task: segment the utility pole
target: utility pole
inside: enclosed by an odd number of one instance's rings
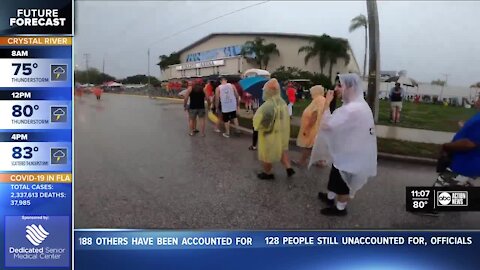
[[[90,54],[88,53],[84,53],[83,55],[85,59],[86,69],[87,84],[89,84],[90,83],[89,78],[89,60]]]
[[[103,57],[102,69],[102,73],[105,74],[105,54]]]
[[[150,47],[147,52],[148,60],[148,64],[147,62],[148,68],[148,78],[147,76],[148,80],[148,84],[150,87]]]
[[[369,67],[367,101],[369,105],[372,110],[375,121],[375,123],[378,122],[379,106],[378,94],[379,90],[380,80],[380,60],[379,49],[380,51],[379,42],[379,28],[378,13],[377,4],[376,0],[367,0],[367,5],[369,41]]]

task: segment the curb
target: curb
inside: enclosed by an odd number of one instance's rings
[[[426,165],[436,166],[437,162],[437,160],[429,158],[427,158],[408,156],[400,155],[387,153],[383,153],[379,152],[377,157],[386,160],[399,161],[411,163]]]
[[[150,97],[147,95],[136,94],[124,93],[120,93],[108,92],[107,94],[124,95],[133,96],[149,98],[154,99],[167,100],[172,101],[183,102],[183,99],[176,98],[162,97]]]
[[[152,99],[168,100],[171,101],[182,102],[185,100],[176,98],[159,97],[152,97]]]
[[[435,166],[437,164],[437,160],[428,158],[417,157],[401,155],[378,152],[378,158],[381,159],[388,160],[405,162],[418,164]],[[218,121],[217,117],[213,113],[209,111],[208,113],[208,117],[211,122],[216,123],[216,121]],[[249,134],[253,134],[253,130],[240,126],[239,125],[238,129],[245,133]],[[296,141],[296,139],[290,138],[289,140],[291,144],[295,145]]]

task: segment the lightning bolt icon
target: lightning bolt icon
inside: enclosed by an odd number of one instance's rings
[[[60,119],[61,115],[56,115],[56,120],[58,121]]]
[[[58,79],[61,74],[59,73],[56,74],[56,79]]]
[[[62,157],[57,157],[57,162],[61,160],[59,159]]]

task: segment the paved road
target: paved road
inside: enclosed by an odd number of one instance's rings
[[[346,229],[350,228],[439,229],[479,228],[480,213],[447,213],[437,217],[418,216],[406,212],[404,187],[410,185],[430,185],[435,176],[433,167],[384,161],[379,161],[379,175],[357,193],[356,200],[349,205],[349,216],[341,218],[328,218],[320,215],[321,204],[315,194],[326,185],[328,171],[319,169],[302,170],[292,179],[287,179],[281,165],[275,166],[276,182],[266,182],[254,178],[259,166],[256,160],[256,154],[247,150],[250,140],[248,135],[226,139],[213,132],[211,125],[205,138],[187,136],[186,115],[178,104],[171,101],[149,99],[145,97],[105,94],[100,103],[91,96],[85,96],[75,104],[75,155],[75,227],[80,228],[162,228],[185,229]],[[292,151],[292,156],[299,154]]]

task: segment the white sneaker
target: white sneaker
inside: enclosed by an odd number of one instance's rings
[[[225,133],[221,134],[224,136],[222,137],[229,138],[230,138],[230,135]]]
[[[219,129],[214,129],[214,132],[219,133],[221,133],[221,130]]]

